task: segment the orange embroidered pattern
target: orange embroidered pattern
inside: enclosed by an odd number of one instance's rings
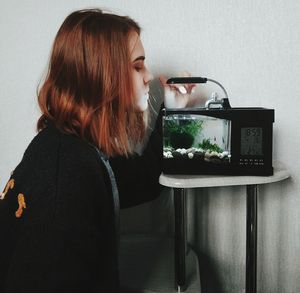
[[[24,194],[20,193],[18,195],[18,204],[19,206],[16,212],[15,211],[15,215],[18,219],[19,218],[21,217],[23,213],[23,209],[26,209],[26,205],[25,198]],[[1,194],[0,192],[0,200],[4,200],[6,195],[9,190],[14,188],[15,183],[14,179],[10,179],[6,185],[4,190]]]
[[[0,195],[0,199],[3,200],[5,197],[9,189],[13,189],[14,187],[14,179],[10,179],[12,180],[9,180],[5,187],[4,192],[3,191]]]
[[[21,192],[18,196],[18,201],[19,207],[17,211],[15,213],[16,217],[19,218],[21,217],[23,213],[23,209],[26,209],[25,197],[24,196]]]

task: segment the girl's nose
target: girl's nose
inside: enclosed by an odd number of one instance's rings
[[[144,78],[144,83],[146,84],[150,82],[154,78],[151,72],[147,69],[146,70]]]

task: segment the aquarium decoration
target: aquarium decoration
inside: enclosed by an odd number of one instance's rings
[[[180,148],[189,148],[193,145],[196,134],[200,131],[201,131],[203,121],[188,120],[176,121],[172,120],[168,120],[167,122],[166,120],[165,127],[166,135],[169,135],[169,143],[168,141],[169,146],[170,146],[175,149]]]

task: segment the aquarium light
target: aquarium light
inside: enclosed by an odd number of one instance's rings
[[[207,81],[214,83],[221,87],[225,95],[225,98],[228,99],[228,95],[226,90],[221,83],[213,79],[202,77],[174,77],[167,80],[167,84],[190,84],[203,83],[207,83]]]

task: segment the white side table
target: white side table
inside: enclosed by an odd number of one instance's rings
[[[191,188],[229,186],[246,185],[247,206],[246,219],[246,293],[256,293],[256,278],[257,256],[257,185],[276,182],[287,179],[290,175],[288,171],[279,163],[275,163],[274,171],[274,175],[270,176],[234,176],[212,175],[171,175],[161,174],[159,181],[161,185],[173,188],[174,194],[175,222],[175,270],[178,293],[184,291],[186,287],[186,255],[187,249],[186,226],[186,189]]]

